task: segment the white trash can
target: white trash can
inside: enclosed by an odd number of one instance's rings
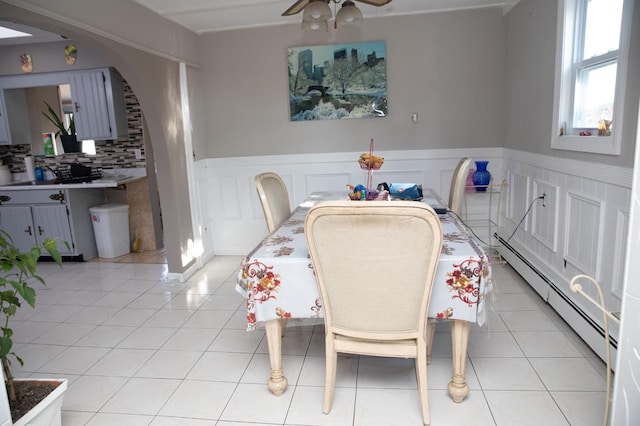
[[[129,206],[125,204],[106,204],[89,208],[97,247],[98,255],[101,258],[114,258],[130,253],[129,220]]]

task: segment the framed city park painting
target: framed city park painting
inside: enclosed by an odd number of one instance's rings
[[[386,45],[385,41],[364,42],[315,46],[293,47],[288,49],[288,64],[290,116],[293,121],[383,117],[387,115]]]

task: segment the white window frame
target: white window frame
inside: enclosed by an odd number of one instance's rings
[[[593,136],[580,136],[572,134],[567,134],[567,124],[572,121],[573,97],[575,81],[575,76],[573,71],[574,63],[574,53],[576,32],[575,30],[577,9],[579,0],[558,0],[558,19],[553,117],[551,141],[551,148],[574,151],[613,155],[619,155],[621,150],[621,144],[625,90],[626,86],[632,14],[634,0],[623,0],[623,4],[620,41],[618,50],[616,84],[612,121],[612,131],[610,136],[597,136],[597,130]]]

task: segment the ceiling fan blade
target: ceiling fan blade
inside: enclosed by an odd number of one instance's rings
[[[391,2],[393,0],[354,0],[356,1],[378,7],[385,5]]]
[[[289,16],[294,15],[300,12],[305,8],[309,1],[310,0],[298,0],[281,15],[283,16]]]

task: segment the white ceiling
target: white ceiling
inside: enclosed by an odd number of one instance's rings
[[[132,0],[143,6],[199,34],[224,30],[297,23],[301,22],[301,14],[285,17],[280,15],[296,0],[139,0]],[[500,6],[506,12],[520,0],[394,0],[390,3],[381,7],[376,7],[363,3],[357,3],[358,8],[362,11],[364,17],[376,17],[413,14],[493,6]]]
[[[12,22],[0,21],[0,26],[31,34],[31,36],[20,37],[0,39],[0,46],[7,45],[14,45],[47,42],[64,40],[63,36],[55,34],[35,28],[19,24]]]
[[[284,17],[280,15],[296,0],[133,0],[129,0],[139,4],[166,18],[175,22],[199,34],[224,30],[281,25],[301,22],[302,14]],[[382,7],[376,7],[363,3],[357,3],[365,18],[404,15],[495,6],[502,7],[505,13],[520,0],[392,0],[392,2]],[[0,21],[1,26],[31,33],[34,37],[24,37],[9,39],[0,39],[0,46],[7,45],[56,41],[64,39],[62,36],[15,23]],[[342,7],[336,4],[336,8]]]

